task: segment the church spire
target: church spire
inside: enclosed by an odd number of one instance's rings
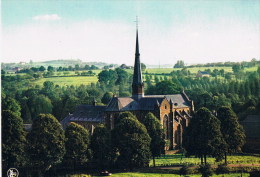
[[[139,99],[144,96],[144,84],[142,78],[142,74],[140,58],[139,47],[138,30],[138,28],[137,27],[136,34],[136,45],[135,58],[134,71],[132,87],[132,97],[136,99]]]

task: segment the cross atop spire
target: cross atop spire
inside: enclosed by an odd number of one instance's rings
[[[136,21],[133,22],[136,22],[136,28],[138,31],[138,24],[139,20],[138,22],[138,16],[136,16]]]

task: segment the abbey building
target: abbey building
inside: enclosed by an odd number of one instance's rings
[[[132,86],[132,97],[113,97],[110,101],[107,106],[98,106],[94,103],[93,105],[79,105],[74,113],[69,115],[61,122],[64,128],[69,122],[76,122],[81,125],[88,129],[92,130],[96,125],[100,123],[104,123],[109,129],[113,129],[115,120],[119,115],[122,112],[128,111],[133,113],[139,120],[143,118],[146,114],[150,112],[154,114],[160,121],[165,131],[165,137],[169,143],[169,149],[176,149],[181,148],[182,144],[182,137],[183,131],[188,125],[190,121],[191,117],[191,113],[193,110],[193,101],[188,98],[184,91],[178,94],[166,95],[145,95],[144,90],[144,83],[142,78],[142,74],[139,49],[138,30],[136,36],[136,48],[135,57],[134,72]]]

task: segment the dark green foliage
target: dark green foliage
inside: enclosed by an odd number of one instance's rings
[[[173,82],[169,80],[164,80],[162,81],[157,83],[155,80],[156,84],[155,86],[150,86],[147,90],[147,94],[151,94],[154,95],[158,94],[159,95],[174,94],[179,93],[181,90],[180,86],[179,86]]]
[[[206,164],[204,165],[200,165],[199,169],[198,170],[202,175],[202,177],[208,177],[213,175],[213,170],[211,166],[209,165],[211,164]]]
[[[113,130],[112,134],[113,138],[113,143],[114,147],[118,149],[119,157],[118,155],[117,163],[119,167],[124,168],[128,168],[132,169],[136,167],[147,167],[149,163],[151,153],[150,152],[150,146],[151,138],[150,138],[144,125],[139,122],[138,120],[131,118],[124,118],[117,124]]]
[[[94,130],[93,134],[91,138],[91,142],[90,146],[93,153],[93,160],[97,162],[97,168],[103,169],[107,168],[111,166],[113,162],[112,161],[112,155],[111,136],[110,131],[103,125],[98,125]]]
[[[28,140],[28,145],[27,149],[31,163],[29,165],[37,169],[37,168],[42,171],[48,170],[51,166],[55,165],[61,162],[63,157],[65,153],[65,139],[64,132],[60,124],[55,117],[50,114],[41,114],[35,119],[34,120],[32,125],[32,129],[29,133],[27,138]]]
[[[190,173],[190,170],[188,165],[186,164],[184,165],[180,168],[179,173],[181,175],[186,175]]]
[[[224,152],[226,152],[226,144],[223,137],[221,133],[220,124],[221,124],[219,120],[206,108],[202,108],[197,111],[195,115],[191,120],[190,124],[189,125],[184,133],[184,138],[183,145],[189,155],[195,155],[201,158],[205,157],[204,158],[204,162],[206,163],[206,155],[210,155],[214,157],[218,160],[222,160],[224,156]]]
[[[32,97],[30,98],[28,102],[29,102],[29,106],[31,110],[30,109],[32,119],[35,119],[39,114],[44,113],[52,113],[52,110],[53,106],[50,99],[47,97],[43,95],[38,95],[34,97]]]
[[[9,97],[4,97],[6,98],[2,99],[2,110],[9,110],[16,114],[19,118],[21,115],[21,107],[17,101],[13,98]]]
[[[101,71],[98,75],[98,81],[101,83],[103,83],[111,85],[115,84],[116,80],[117,82],[118,77],[117,72],[113,70],[109,69],[111,70],[105,70]]]
[[[115,69],[115,70],[117,74],[117,78],[118,77],[116,81],[117,86],[118,85],[123,84],[125,84],[126,81],[127,83],[128,77],[129,77],[127,72],[125,70],[118,68]]]
[[[250,176],[248,177],[259,177],[260,175],[260,171],[259,170],[255,170],[251,172],[250,171]]]
[[[26,142],[24,128],[22,119],[16,114],[9,110],[3,110],[2,113],[2,165],[3,169],[7,169],[11,167],[14,167],[18,168],[22,167],[25,163],[26,159],[25,158],[25,146]]]
[[[153,158],[160,156],[162,154],[164,154],[165,145],[164,134],[164,130],[163,130],[159,120],[151,113],[148,113],[142,120],[142,122],[145,126],[149,135],[151,138],[151,142],[150,147]],[[154,167],[155,165],[155,160],[154,162]]]
[[[217,175],[221,174],[225,174],[229,173],[229,167],[228,169],[227,164],[222,164],[218,165],[218,167],[216,169],[216,174],[219,174]]]
[[[180,60],[178,60],[176,64],[175,63],[174,68],[183,68],[184,66],[184,61]]]
[[[103,104],[108,104],[112,97],[113,97],[113,93],[111,92],[106,92],[103,96],[101,100]]]
[[[65,134],[66,139],[65,144],[66,152],[64,157],[64,161],[68,164],[66,165],[81,165],[87,162],[87,161],[89,157],[88,148],[89,150],[89,135],[88,130],[83,127],[82,126],[72,122],[73,123],[70,123],[66,129]]]
[[[243,129],[241,125],[239,124],[238,119],[236,115],[232,110],[230,107],[222,107],[218,109],[217,113],[217,117],[221,122],[221,131],[223,135],[225,141],[227,145],[227,151],[228,153],[232,153],[241,151],[241,149],[245,142],[245,134]]]
[[[127,112],[121,112],[118,117],[119,118],[115,119],[115,124],[119,123],[122,119],[127,118],[132,118],[137,120],[136,116],[134,116],[131,112],[125,111]]]
[[[141,70],[144,71],[146,70],[146,65],[143,63],[141,63]]]

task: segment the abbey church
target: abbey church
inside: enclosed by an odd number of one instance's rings
[[[97,106],[94,101],[93,105],[79,105],[74,113],[69,115],[65,118],[61,122],[64,128],[70,122],[75,122],[79,124],[92,131],[96,125],[100,123],[104,123],[109,129],[113,129],[115,120],[119,115],[122,112],[128,111],[133,113],[140,120],[149,112],[153,113],[160,121],[165,131],[165,137],[169,143],[169,149],[177,149],[181,148],[182,144],[182,138],[183,130],[187,127],[189,123],[191,118],[191,114],[194,108],[193,101],[188,98],[184,91],[178,94],[166,95],[145,95],[144,90],[144,83],[142,78],[142,74],[139,49],[138,29],[136,35],[136,44],[135,59],[133,79],[132,86],[132,97],[118,97],[114,96],[110,101],[107,106]]]

